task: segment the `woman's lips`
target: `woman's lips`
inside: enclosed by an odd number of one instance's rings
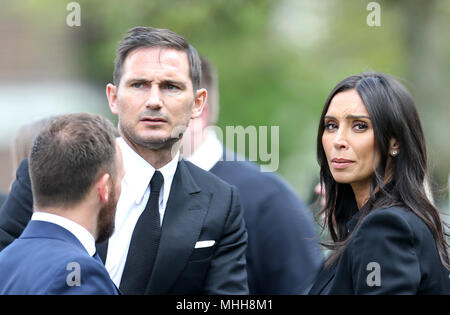
[[[333,168],[338,169],[343,169],[353,164],[355,162],[350,160],[345,159],[335,158],[336,159],[332,159],[331,163],[333,167]]]

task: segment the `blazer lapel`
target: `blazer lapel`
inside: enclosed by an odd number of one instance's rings
[[[207,192],[202,192],[192,177],[185,163],[182,159],[178,165],[174,178],[164,216],[159,247],[152,275],[146,291],[147,294],[167,294],[170,288],[176,280],[186,264],[194,248],[200,234],[204,218],[210,204],[211,194]]]
[[[328,294],[329,288],[328,286],[331,280],[334,278],[336,269],[336,262],[335,264],[326,268],[324,266],[323,268],[319,273],[313,285],[308,294],[311,295],[317,295]]]

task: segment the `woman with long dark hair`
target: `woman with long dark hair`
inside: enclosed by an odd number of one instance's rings
[[[309,294],[450,294],[449,247],[440,214],[427,197],[424,186],[427,174],[427,164],[425,140],[416,107],[409,93],[396,79],[382,73],[364,73],[346,78],[334,88],[325,103],[318,128],[317,153],[320,166],[320,181],[326,193],[326,203],[320,214],[331,238],[329,243],[324,244],[331,252]]]

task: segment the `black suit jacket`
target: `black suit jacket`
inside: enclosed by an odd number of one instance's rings
[[[238,188],[240,197],[244,211],[244,216],[248,233],[247,266],[249,289],[251,294],[265,295],[270,294],[301,294],[307,293],[322,263],[322,253],[317,242],[315,227],[310,210],[299,199],[289,186],[275,173],[261,172],[258,165],[247,161],[220,161],[209,171]]]
[[[440,260],[433,235],[425,222],[411,211],[401,207],[390,207],[390,208],[374,210],[362,220],[339,259],[334,266],[322,270],[309,294],[450,294],[450,271],[444,268]],[[359,212],[349,221],[348,228],[352,231],[359,216]]]
[[[247,243],[247,234],[236,188],[229,185],[213,175],[188,162],[181,160],[175,173],[163,221],[160,244],[153,271],[144,294],[248,294],[245,254]],[[28,172],[28,163],[26,159],[19,167],[16,180],[6,202],[0,210],[0,243],[3,248],[19,236],[32,214],[32,204],[31,187]],[[197,241],[215,240],[214,246],[205,248],[194,248]],[[106,255],[106,246],[98,246],[99,253],[104,262]],[[128,281],[125,277],[121,281]]]

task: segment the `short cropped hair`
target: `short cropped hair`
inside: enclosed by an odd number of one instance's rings
[[[78,113],[59,116],[46,125],[34,139],[30,155],[30,175],[35,206],[39,208],[52,207],[66,207],[74,205],[83,200],[100,174],[109,173],[113,179],[116,175],[115,164],[116,147],[115,142],[117,132],[111,122],[101,116],[87,113]]]
[[[113,76],[114,81],[114,85],[118,87],[123,73],[123,67],[125,60],[129,53],[136,49],[145,47],[150,48],[154,47],[174,49],[180,51],[185,52],[187,55],[189,63],[190,78],[192,82],[194,92],[199,88],[201,79],[201,62],[197,50],[192,46],[182,37],[171,30],[148,27],[134,27],[127,32],[127,34],[120,42],[117,49]]]

